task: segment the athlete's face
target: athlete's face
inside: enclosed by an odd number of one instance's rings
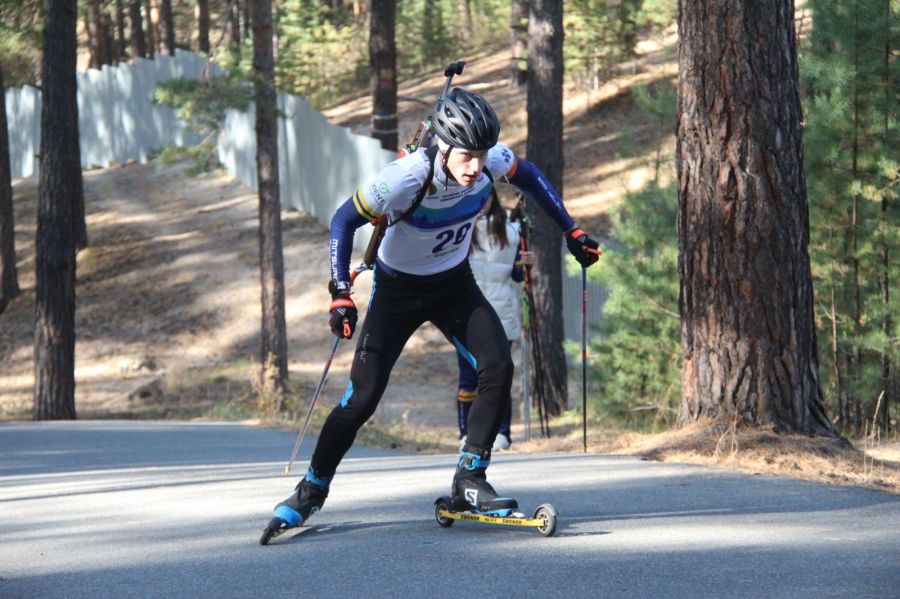
[[[447,161],[447,167],[452,176],[463,186],[468,187],[474,185],[484,166],[487,155],[487,151],[472,151],[460,149],[453,149]]]

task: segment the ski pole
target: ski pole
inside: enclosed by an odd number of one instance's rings
[[[586,276],[587,270],[586,266],[582,266],[582,387],[583,395],[582,400],[583,434],[583,447],[584,453],[587,453],[587,379],[587,278]]]
[[[336,336],[328,358],[321,378],[316,388],[307,412],[304,423],[297,437],[288,463],[285,468],[284,473],[286,476],[290,473],[293,462],[296,457],[309,424],[310,419],[325,382],[327,375],[342,337]],[[345,336],[349,336],[349,323],[346,319],[344,322],[344,330]]]

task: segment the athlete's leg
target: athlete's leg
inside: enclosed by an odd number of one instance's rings
[[[483,295],[469,272],[467,277],[462,277],[455,283],[453,294],[441,303],[441,312],[431,319],[452,342],[478,373],[478,393],[469,411],[466,450],[479,454],[490,450],[502,420],[510,411],[510,391],[513,375],[513,364],[506,335],[496,312]]]
[[[411,334],[425,321],[421,300],[411,293],[409,286],[382,275],[376,271],[372,299],[362,327],[358,332],[359,337],[351,369],[349,384],[340,402],[329,415],[322,429],[311,463],[311,475],[327,483],[333,475],[342,458],[352,445],[358,430],[374,412],[388,382],[391,370]]]
[[[477,395],[478,379],[477,371],[473,368],[466,356],[457,350],[459,377],[457,399],[459,434],[460,439],[466,438],[467,432],[467,427],[468,415],[473,401]]]

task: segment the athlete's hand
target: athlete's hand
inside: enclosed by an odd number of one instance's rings
[[[331,330],[337,337],[350,339],[352,338],[358,319],[358,314],[356,306],[350,296],[350,288],[349,283],[344,282],[338,283],[332,280],[329,284],[329,291],[331,292],[332,302],[329,311],[329,325]]]
[[[569,251],[583,267],[588,267],[598,261],[600,253],[598,242],[592,239],[582,230],[576,227],[565,233],[566,243]]]

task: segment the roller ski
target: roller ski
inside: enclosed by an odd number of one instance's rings
[[[543,536],[548,537],[555,533],[557,520],[556,510],[549,504],[543,504],[537,508],[533,517],[529,518],[519,511],[518,503],[515,499],[500,497],[486,479],[486,469],[490,462],[489,455],[485,457],[464,451],[461,456],[451,490],[451,495],[438,498],[435,502],[435,517],[440,527],[450,527],[457,520],[503,525],[533,527]]]
[[[327,482],[317,479],[309,480],[310,474],[296,486],[294,494],[275,506],[274,516],[265,527],[259,540],[260,545],[267,545],[270,540],[293,528],[299,527],[311,516],[321,509],[328,494]]]

